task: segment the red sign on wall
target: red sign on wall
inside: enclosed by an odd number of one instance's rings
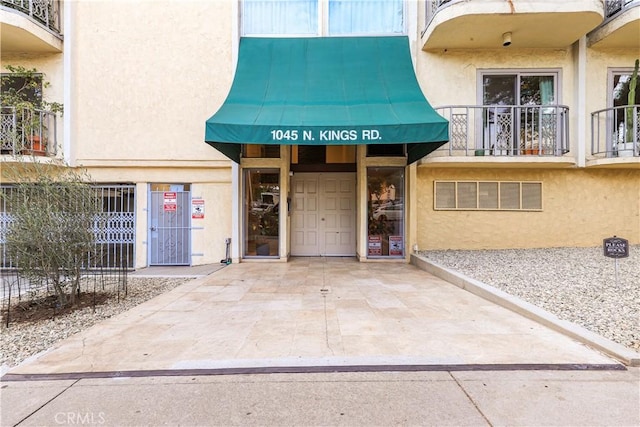
[[[164,200],[163,207],[165,212],[173,212],[177,211],[177,193],[175,192],[164,192]]]
[[[193,199],[192,202],[192,219],[200,219],[204,218],[205,209],[204,200],[202,199]]]

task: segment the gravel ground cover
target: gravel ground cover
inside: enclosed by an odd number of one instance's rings
[[[475,250],[420,251],[419,255],[444,267],[449,268],[520,298],[555,315],[561,319],[572,322],[604,337],[636,351],[640,351],[640,245],[631,245],[629,258],[618,259],[619,270],[617,283],[614,259],[605,257],[602,248],[565,248],[510,250]]]
[[[58,342],[103,320],[128,310],[141,303],[172,289],[188,280],[184,278],[143,278],[128,276],[128,296],[118,302],[115,295],[104,304],[96,307],[95,314],[92,307],[84,308],[54,319],[48,319],[35,322],[11,322],[8,329],[4,323],[0,326],[0,365],[2,372],[21,363],[25,359],[49,348]]]

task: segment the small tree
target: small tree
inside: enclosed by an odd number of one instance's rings
[[[33,162],[23,161],[15,164],[10,173],[16,183],[10,190],[3,193],[13,220],[7,230],[5,246],[13,263],[27,279],[47,283],[54,289],[60,306],[74,305],[80,288],[80,281],[83,269],[87,267],[89,259],[95,247],[95,232],[99,227],[98,220],[101,209],[100,203],[87,172],[62,165],[53,166]]]

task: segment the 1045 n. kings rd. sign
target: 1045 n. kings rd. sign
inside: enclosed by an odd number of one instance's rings
[[[290,141],[322,141],[326,142],[335,141],[368,141],[381,140],[382,138],[380,131],[376,129],[343,129],[339,130],[329,129],[325,130],[321,129],[272,129],[270,132],[271,140],[275,142]]]

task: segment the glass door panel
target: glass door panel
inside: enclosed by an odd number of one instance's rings
[[[367,187],[368,191],[367,198],[368,227],[367,252],[368,257],[403,257],[405,253],[404,242],[404,223],[405,219],[404,200],[404,168],[392,167],[369,167],[367,171]]]
[[[483,79],[483,105],[488,106],[485,110],[483,116],[483,146],[475,148],[490,150],[490,155],[506,155],[513,154],[514,145],[514,131],[515,127],[514,120],[514,111],[513,107],[516,103],[517,95],[517,75],[485,75]]]
[[[243,206],[244,226],[244,256],[253,257],[279,257],[279,225],[280,203],[279,169],[245,169],[244,174],[244,202]]]

